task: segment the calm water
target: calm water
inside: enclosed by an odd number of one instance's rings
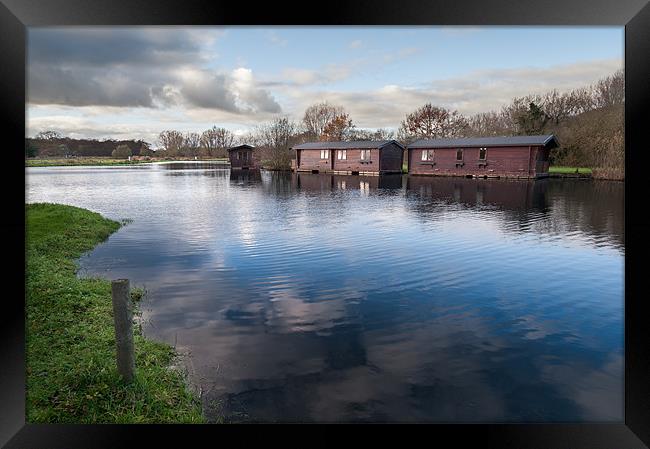
[[[176,164],[167,166],[40,168],[27,169],[28,202],[59,202],[87,208],[114,219],[134,220],[81,260],[83,274],[130,278],[134,285],[145,286],[149,293],[143,305],[146,335],[191,350],[195,382],[201,385],[204,410],[210,420],[222,415],[226,421],[620,421],[623,417],[623,304],[624,260],[623,183],[568,180],[514,181],[394,176],[373,177],[233,172],[204,165]]]

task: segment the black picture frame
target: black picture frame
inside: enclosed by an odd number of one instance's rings
[[[647,323],[644,259],[649,248],[650,215],[644,212],[644,182],[650,158],[646,135],[650,124],[650,6],[646,0],[551,0],[542,2],[529,0],[456,0],[452,2],[426,3],[415,0],[363,0],[347,5],[339,2],[290,4],[230,2],[115,0],[0,0],[0,111],[6,133],[3,151],[9,166],[0,178],[6,198],[2,228],[9,251],[4,281],[13,288],[2,296],[0,362],[0,400],[3,409],[0,415],[0,443],[12,448],[128,447],[137,443],[158,441],[168,444],[187,444],[188,438],[203,434],[216,444],[225,444],[221,437],[230,433],[251,444],[268,444],[267,433],[279,431],[295,432],[296,426],[263,426],[261,432],[251,432],[244,426],[151,426],[51,425],[25,424],[24,263],[25,198],[24,183],[25,179],[24,158],[18,150],[25,142],[25,114],[26,27],[64,25],[604,25],[625,26],[626,136],[625,226],[626,242],[625,269],[625,419],[620,423],[540,424],[450,424],[379,426],[297,426],[310,434],[304,444],[337,442],[339,429],[354,430],[384,440],[388,433],[420,438],[425,442],[454,441],[453,446],[474,441],[474,447],[603,449],[642,448],[650,444],[650,327]]]

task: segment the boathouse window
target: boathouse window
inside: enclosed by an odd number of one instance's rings
[[[487,148],[483,147],[484,148],[479,148],[479,160],[486,160],[487,152]]]
[[[463,150],[461,149],[457,149],[456,158],[457,161],[462,161],[463,159]]]
[[[242,153],[241,152],[237,152],[237,159],[240,160],[241,158]]]
[[[337,154],[338,160],[346,160],[347,158],[346,150],[338,150]]]
[[[321,156],[320,154],[321,159],[329,159],[329,150],[321,150]]]
[[[363,150],[362,148],[361,153],[361,160],[367,161],[365,160],[370,160],[370,150],[368,149]]]
[[[422,150],[421,160],[424,161],[433,161],[434,157],[434,150]]]

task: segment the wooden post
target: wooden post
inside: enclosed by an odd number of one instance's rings
[[[112,281],[112,300],[114,317],[118,373],[123,377],[126,382],[131,382],[133,378],[135,369],[135,362],[132,323],[132,302],[130,296],[129,279],[118,279]]]

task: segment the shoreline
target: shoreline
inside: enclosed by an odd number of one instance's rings
[[[77,278],[79,257],[105,240],[123,225],[86,209],[51,203],[26,204],[26,357],[26,422],[32,423],[204,423],[200,401],[188,384],[187,373],[174,367],[175,359],[181,355],[172,346],[146,338],[137,322],[139,311],[138,301],[142,296],[142,289],[132,288],[131,295],[135,305],[134,339],[136,356],[136,375],[133,383],[125,384],[117,373],[115,357],[115,339],[112,315],[111,284],[107,278]]]
[[[61,158],[39,159],[25,159],[25,167],[42,167],[65,166],[120,166],[143,165],[148,165],[159,163],[182,162],[193,162],[214,163],[226,165],[230,165],[227,159],[171,159],[167,160],[163,159],[135,160],[127,160],[110,158],[94,157],[86,158],[71,158],[67,159]]]

